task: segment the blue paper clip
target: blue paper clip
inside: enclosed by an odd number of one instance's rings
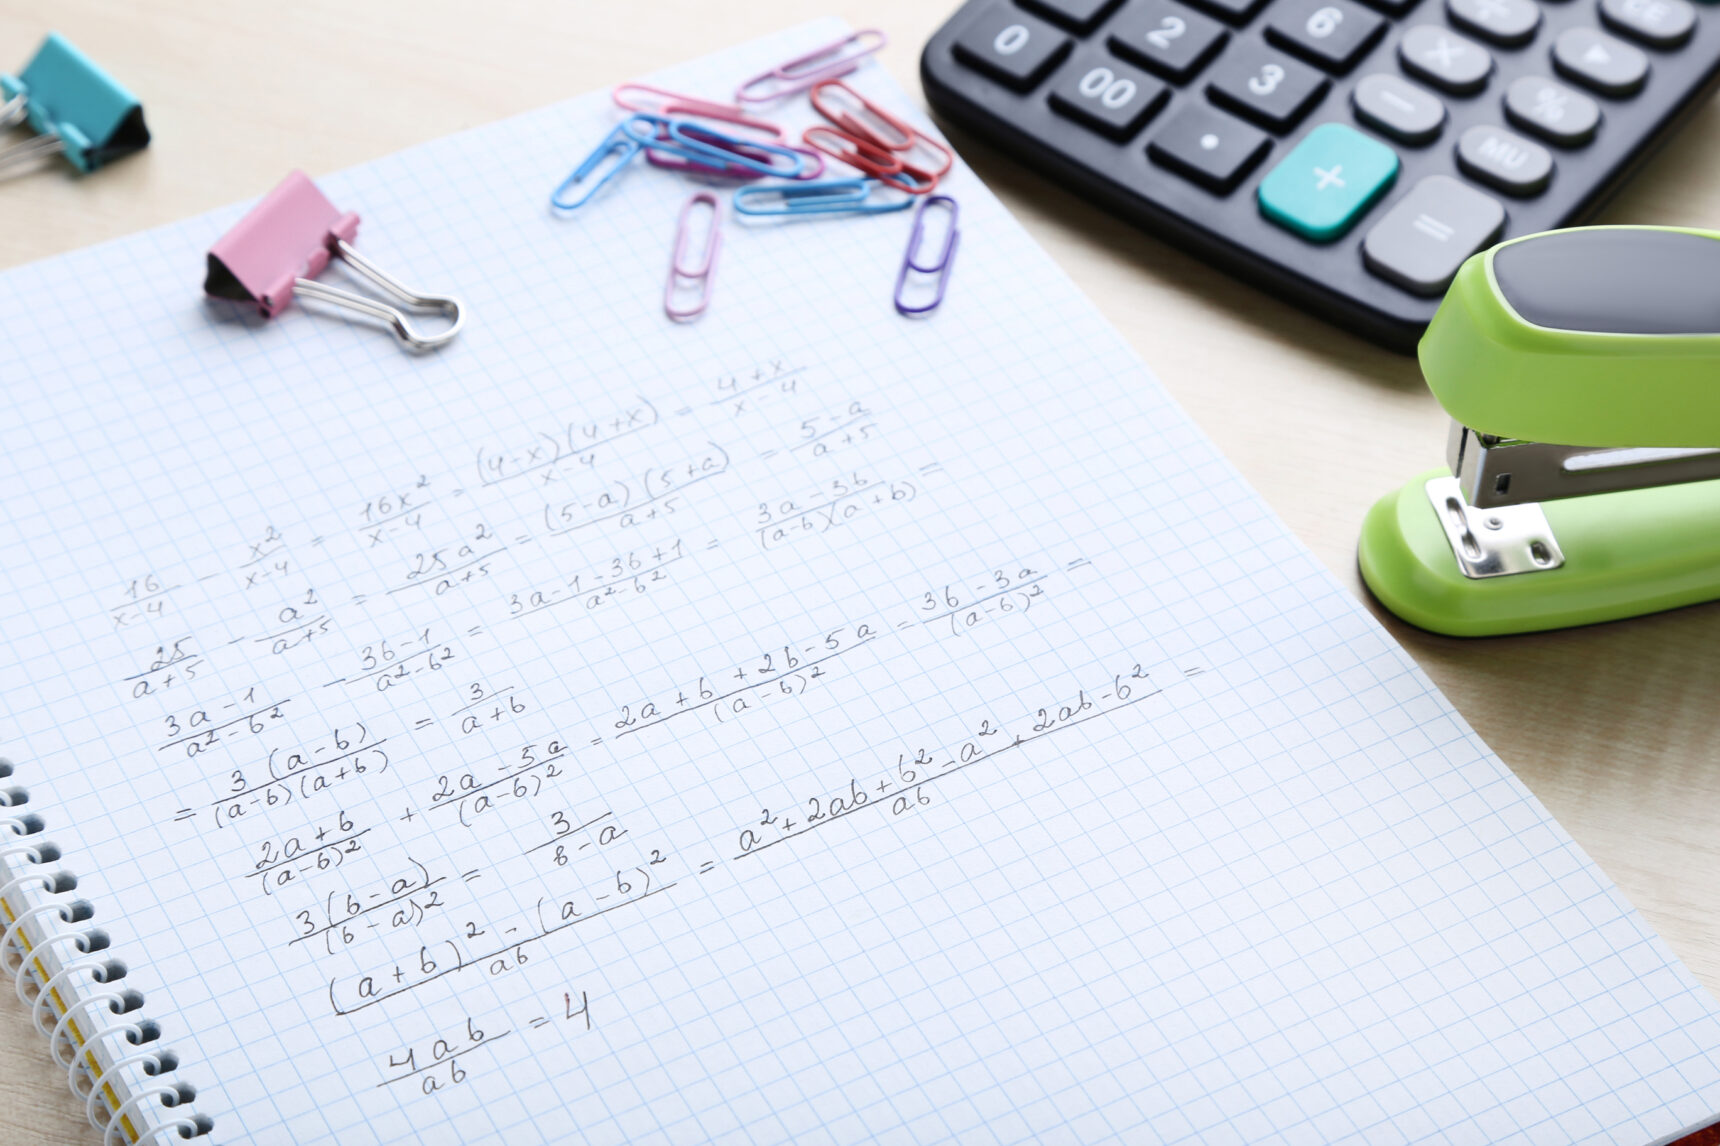
[[[613,129],[598,146],[552,193],[550,201],[553,208],[563,211],[573,211],[587,203],[603,186],[617,175],[636,156],[642,151],[642,145],[625,131],[622,124]],[[563,200],[564,193],[581,183],[585,184],[578,197],[570,201]],[[590,178],[593,172],[611,156],[615,157],[613,164],[595,178]]]
[[[140,101],[63,37],[51,32],[19,76],[0,75],[0,129],[27,122],[39,137],[0,152],[0,173],[62,152],[79,171],[87,173],[116,158],[144,148],[150,140]]]
[[[641,147],[671,153],[704,165],[737,167],[760,176],[796,178],[808,171],[811,158],[803,152],[754,139],[738,138],[719,131],[702,122],[636,112],[623,121],[620,130]],[[753,157],[759,153],[789,160],[794,166],[786,169],[774,163]]]
[[[924,315],[937,308],[943,300],[952,269],[959,240],[959,209],[955,200],[947,195],[930,195],[923,199],[915,218],[904,259],[898,274],[894,296],[894,307],[904,316]],[[942,251],[936,263],[927,267],[918,261],[926,213],[935,204],[944,204],[948,207],[949,220]],[[926,275],[936,275],[935,294],[930,302],[920,305],[909,305],[902,299],[910,271]]]
[[[753,216],[795,216],[846,213],[890,213],[911,207],[915,200],[910,196],[895,201],[869,202],[871,194],[882,185],[875,179],[854,178],[793,185],[768,185],[739,188],[734,192],[733,207],[738,214]]]

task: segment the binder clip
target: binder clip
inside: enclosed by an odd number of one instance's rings
[[[143,148],[151,141],[139,100],[58,33],[50,33],[20,75],[0,75],[0,130],[26,122],[38,137],[0,152],[0,176],[62,152],[80,172],[87,173],[115,159]]]
[[[1454,636],[1481,636],[1545,630],[1618,619],[1720,598],[1720,399],[1720,233],[1649,227],[1593,227],[1531,235],[1474,255],[1462,265],[1418,348],[1423,375],[1452,421],[1445,468],[1425,472],[1372,506],[1361,533],[1357,557],[1365,584],[1388,609],[1416,626]]]
[[[341,213],[303,172],[293,171],[214,244],[208,253],[205,292],[213,297],[257,304],[265,318],[280,313],[296,295],[334,305],[387,323],[399,339],[413,350],[430,350],[448,343],[459,333],[464,321],[463,304],[453,297],[420,294],[398,282],[356,252],[352,246],[360,220],[356,213]],[[364,279],[410,311],[443,314],[452,324],[434,335],[421,334],[398,308],[383,301],[317,282],[313,280],[337,255]]]

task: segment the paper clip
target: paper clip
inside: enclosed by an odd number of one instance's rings
[[[886,202],[870,202],[871,195],[880,185],[879,180],[858,178],[786,186],[780,185],[755,186],[737,189],[733,197],[733,208],[739,214],[758,217],[811,215],[845,213],[879,214],[903,210],[914,204],[912,197]]]
[[[810,99],[814,108],[844,134],[856,142],[897,154],[904,168],[925,185],[923,193],[930,191],[953,164],[953,154],[948,148],[870,101],[844,82],[837,80],[819,83],[812,90]],[[931,167],[910,163],[909,159],[918,148],[933,153],[937,159]]]
[[[604,139],[553,191],[550,200],[552,208],[563,211],[573,211],[585,205],[598,191],[621,171],[642,150],[642,144],[623,130],[625,125],[617,125]],[[577,197],[570,200],[563,198],[564,194],[576,186],[583,186]],[[593,172],[612,156],[614,162],[593,179]]]
[[[755,140],[743,140],[690,120],[635,112],[621,123],[620,129],[630,140],[647,149],[664,151],[704,165],[744,169],[752,176],[802,177],[810,168],[810,157],[804,152],[776,144]],[[794,165],[786,170],[770,158],[781,157]]]
[[[885,47],[889,40],[881,30],[865,28],[797,57],[746,80],[736,89],[735,100],[738,105],[767,104],[807,89],[823,81],[838,78],[856,70],[866,57]]]
[[[903,316],[915,316],[929,313],[940,305],[944,298],[959,241],[959,209],[955,200],[947,195],[932,195],[922,200],[914,222],[904,259],[898,274],[894,295],[894,306]],[[926,213],[937,203],[948,207],[948,229],[938,261],[929,267],[918,261]],[[922,305],[908,305],[903,297],[910,271],[921,274],[937,276],[935,294],[931,301]]]
[[[612,98],[616,105],[628,111],[665,117],[678,116],[714,120],[768,133],[775,142],[786,142],[786,134],[780,126],[750,115],[738,105],[721,103],[640,83],[624,83],[613,90]]]
[[[50,33],[19,76],[0,75],[0,129],[27,122],[38,137],[0,152],[0,173],[61,153],[80,171],[85,173],[148,145],[150,136],[139,100],[58,33]]]
[[[908,164],[900,153],[891,151],[875,143],[852,136],[836,128],[823,125],[816,125],[803,132],[803,141],[818,151],[850,166],[894,189],[913,195],[925,195],[935,189],[939,176]]]
[[[686,174],[711,178],[746,180],[761,178],[761,173],[752,166],[729,162],[720,163],[691,159],[680,149],[646,147],[647,161],[657,167]],[[745,140],[738,140],[701,125],[688,122],[684,128],[686,134],[718,150],[768,164],[769,155]],[[824,171],[823,156],[789,145],[783,145],[784,149],[806,157],[812,165],[793,177],[784,172],[782,177],[800,179],[815,178]],[[667,129],[660,129],[656,136],[658,141],[668,142]]]
[[[704,191],[691,196],[683,206],[679,215],[664,300],[665,312],[675,321],[686,321],[697,317],[705,311],[711,298],[713,273],[721,245],[721,215],[719,199],[712,192]],[[710,207],[710,224],[701,259],[696,266],[687,267],[686,260],[692,234],[690,219],[695,208],[702,204]],[[688,286],[698,290],[694,304],[684,307],[677,307],[676,296]]]
[[[442,347],[459,333],[465,317],[462,303],[453,297],[421,295],[393,279],[352,248],[360,220],[356,213],[341,213],[303,172],[293,171],[212,246],[208,253],[205,292],[216,298],[255,302],[266,318],[280,313],[296,294],[386,321],[400,340],[415,351]],[[424,335],[415,329],[400,310],[379,300],[315,282],[313,277],[338,255],[359,275],[412,311],[442,313],[452,325],[435,335]]]

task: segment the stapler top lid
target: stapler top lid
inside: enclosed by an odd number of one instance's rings
[[[1596,227],[1526,236],[1478,254],[1464,264],[1418,347],[1424,378],[1441,404],[1461,424],[1496,437],[1595,447],[1720,447],[1720,234],[1676,228]]]

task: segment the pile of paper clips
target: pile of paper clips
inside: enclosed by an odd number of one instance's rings
[[[652,165],[705,179],[750,183],[733,191],[732,211],[745,216],[805,216],[888,213],[919,205],[892,296],[897,311],[908,316],[928,314],[943,302],[959,240],[958,205],[952,197],[933,193],[954,162],[950,149],[875,105],[841,80],[887,43],[883,32],[865,29],[783,63],[740,84],[728,104],[639,84],[623,84],[612,93],[616,104],[628,114],[550,195],[553,210],[568,214],[586,205],[642,153]],[[722,235],[722,205],[716,193],[705,189],[690,197],[680,211],[664,298],[665,312],[676,321],[694,320],[709,306]],[[824,123],[807,128],[798,140],[753,112],[805,91]],[[922,256],[927,212],[935,208],[948,212],[941,248],[935,260]],[[860,172],[859,177],[823,179],[829,159]]]

